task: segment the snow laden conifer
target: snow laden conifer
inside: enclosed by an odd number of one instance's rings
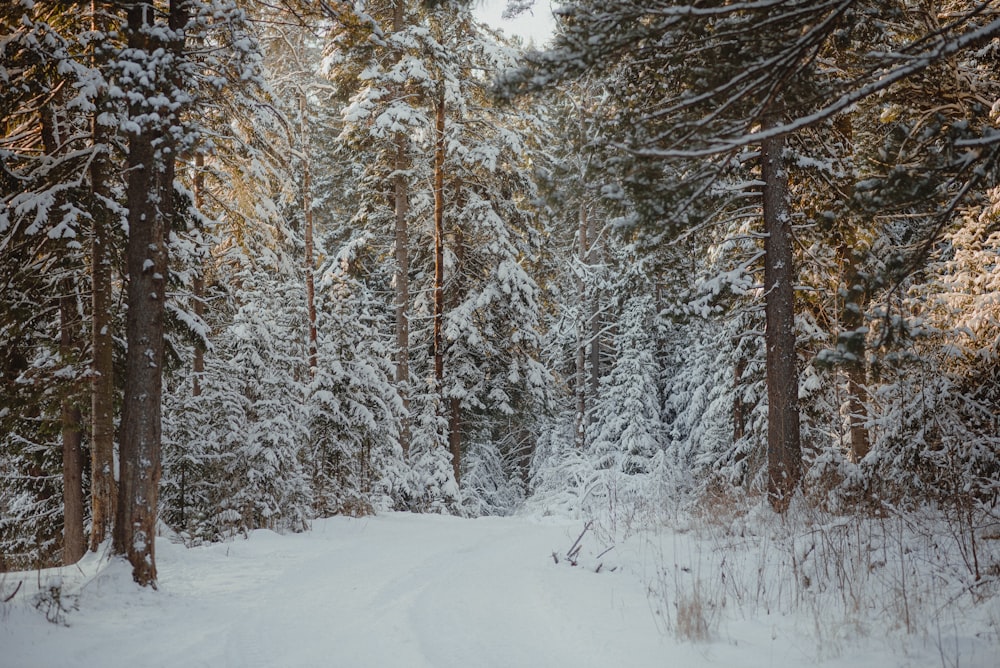
[[[609,507],[633,507],[641,503],[647,489],[647,483],[657,469],[663,454],[663,436],[658,374],[652,333],[656,316],[653,300],[650,295],[641,293],[625,298],[617,323],[617,331],[614,337],[614,361],[608,373],[601,381],[601,390],[593,411],[593,439],[589,447],[590,455],[601,482],[595,493],[603,496]]]
[[[369,14],[383,23],[385,43],[358,40],[372,26],[363,23],[333,40],[327,62],[331,78],[350,101],[344,112],[343,147],[370,156],[357,176],[363,195],[354,218],[367,229],[373,252],[394,256],[397,272],[391,277],[397,315],[397,383],[408,413],[400,439],[412,467],[410,501],[412,508],[457,509],[463,456],[476,438],[484,445],[500,442],[505,426],[533,413],[547,375],[537,363],[538,291],[523,264],[532,260],[535,239],[526,209],[533,187],[525,175],[527,144],[517,118],[496,108],[487,91],[490,74],[511,63],[514,52],[473,20],[468,8],[460,3],[430,9],[402,1]]]
[[[21,499],[10,511],[26,521],[5,525],[4,537],[19,541],[17,527],[34,536],[33,565],[47,565],[59,555],[64,563],[75,563],[85,551],[86,507],[84,465],[90,397],[87,373],[92,305],[84,298],[91,293],[91,273],[95,266],[90,253],[99,210],[119,204],[112,194],[97,196],[94,178],[107,187],[113,177],[95,172],[93,165],[114,151],[113,141],[99,146],[91,132],[91,122],[97,114],[97,93],[109,76],[107,62],[95,53],[103,35],[91,30],[93,16],[54,3],[12,3],[0,18],[0,30],[4,35],[0,63],[0,164],[0,318],[0,364],[6,408],[0,410],[0,430],[5,434],[0,451],[13,478],[1,487]],[[59,495],[62,499],[62,511],[52,512]],[[56,494],[47,486],[61,477]],[[115,326],[109,314],[105,321],[108,331]],[[49,541],[62,531],[63,541]],[[22,501],[34,497],[27,507]]]
[[[222,465],[218,514],[220,529],[244,531],[259,528],[278,530],[303,530],[310,515],[308,478],[302,462],[308,433],[305,405],[305,385],[301,379],[305,363],[303,352],[301,294],[296,285],[282,284],[264,277],[244,274],[244,290],[231,323],[223,330],[215,344],[216,352],[206,370],[206,400],[213,403],[213,421],[225,426],[216,445]],[[221,383],[211,390],[212,366],[217,368]]]
[[[313,509],[317,516],[337,514],[360,515],[393,508],[402,502],[407,475],[399,438],[403,406],[393,382],[392,345],[388,330],[388,313],[364,284],[352,279],[343,272],[339,257],[327,263],[317,287],[319,344],[317,366],[308,388],[309,434],[306,461],[310,478]]]

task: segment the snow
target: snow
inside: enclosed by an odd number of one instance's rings
[[[814,664],[850,668],[941,665],[941,646],[961,649],[961,666],[995,666],[995,650],[960,619],[941,616],[938,643],[909,639],[906,646],[888,641],[882,630],[830,624],[820,648],[808,634],[831,615],[758,610],[753,616],[733,612],[752,608],[733,601],[707,613],[723,619],[703,642],[679,639],[680,609],[703,600],[708,609],[719,586],[711,570],[715,553],[700,548],[692,533],[639,534],[599,557],[606,547],[596,531],[585,533],[576,567],[564,556],[581,532],[582,523],[538,517],[472,519],[398,513],[360,519],[336,518],[315,521],[312,532],[282,535],[261,529],[236,540],[188,549],[162,537],[157,539],[158,592],[134,586],[127,563],[90,554],[76,567],[0,576],[0,593],[8,595],[18,581],[25,581],[14,601],[0,606],[0,639],[4,666],[291,666],[408,667],[417,668],[516,667],[776,666]],[[30,605],[37,591],[60,589],[64,611]],[[745,563],[727,565],[777,573],[781,565],[756,563],[752,549],[743,552]],[[65,624],[46,622],[45,611]]]

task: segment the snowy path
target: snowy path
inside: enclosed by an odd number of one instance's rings
[[[125,573],[105,571],[87,586],[80,601],[81,611],[69,615],[70,628],[42,625],[14,610],[0,633],[0,665],[19,668],[33,666],[295,666],[452,668],[486,667],[663,665],[663,637],[656,627],[639,578],[622,573],[602,574],[552,564],[551,551],[567,549],[579,531],[579,525],[549,525],[494,518],[471,520],[431,516],[392,515],[359,520],[336,519],[317,522],[313,532],[295,537],[256,532],[250,540],[190,550],[159,542],[160,593],[134,592]]]
[[[583,525],[512,518],[464,519],[424,515],[394,514],[364,519],[335,518],[316,522],[311,533],[282,536],[260,530],[248,539],[190,549],[159,540],[160,591],[138,590],[124,562],[104,563],[91,554],[78,567],[0,577],[0,594],[9,594],[19,578],[25,586],[12,604],[0,604],[0,668],[314,668],[633,668],[714,666],[752,668],[822,665],[831,668],[926,668],[943,665],[941,647],[960,649],[962,667],[995,668],[999,665],[993,635],[1000,613],[996,604],[984,609],[987,621],[939,615],[937,636],[893,640],[883,633],[857,634],[862,623],[836,623],[836,611],[809,610],[779,613],[720,599],[718,579],[709,566],[715,547],[694,544],[692,535],[666,532],[617,546],[613,560],[626,566],[610,574],[552,562],[551,553],[568,551]],[[664,620],[652,611],[665,603],[647,594],[661,568],[672,569],[679,581],[670,580],[670,611],[682,590],[689,591],[695,576],[724,607],[710,612],[723,618],[709,641],[692,643],[661,627]],[[38,585],[61,575],[80,609],[67,614],[68,627],[48,623],[30,605]],[[775,555],[756,555],[748,542],[744,566],[727,572],[746,581],[731,590],[742,591],[763,566],[776,568]],[[584,552],[592,555],[603,547],[588,533]],[[772,578],[761,585],[780,591],[782,583]],[[724,558],[740,561],[742,551],[729,551]]]

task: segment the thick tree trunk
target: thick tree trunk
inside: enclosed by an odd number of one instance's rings
[[[784,162],[784,137],[775,137],[762,142],[763,214],[766,234],[765,249],[766,378],[768,401],[768,492],[770,504],[779,513],[787,509],[801,476],[801,457],[798,397],[798,380],[794,325],[794,273],[791,240],[791,230],[788,200],[788,174]]]
[[[72,391],[63,396],[61,410],[61,428],[63,463],[63,495],[64,517],[63,546],[63,565],[70,565],[78,562],[87,550],[84,532],[83,459],[81,444],[82,440],[82,414]],[[64,364],[69,364],[78,351],[78,343],[75,331],[79,324],[75,291],[72,281],[64,281],[64,293],[60,299],[60,349]]]
[[[402,399],[404,410],[403,422],[399,439],[404,456],[408,456],[411,437],[409,409],[409,287],[408,192],[408,184],[405,172],[408,166],[407,137],[401,132],[394,137],[396,152],[394,171],[395,241],[395,253],[396,269],[394,278],[395,298],[396,369],[396,380]],[[396,0],[394,7],[393,30],[397,32],[403,30],[405,0]]]
[[[161,473],[161,408],[164,341],[164,306],[168,257],[166,239],[167,227],[173,214],[174,156],[170,128],[176,117],[171,110],[159,108],[159,123],[148,120],[130,137],[127,192],[129,235],[127,249],[128,297],[126,378],[121,440],[121,466],[118,507],[114,535],[114,551],[127,557],[132,564],[134,580],[143,586],[156,584],[155,543],[159,478]],[[151,54],[158,49],[166,49],[179,58],[184,47],[180,31],[186,22],[184,2],[171,0],[169,16],[170,37],[166,43],[153,32],[147,36],[147,30],[154,22],[152,6],[144,3],[131,4],[128,16],[129,47],[139,53]],[[134,119],[150,111],[141,100],[133,103],[130,113]],[[146,94],[154,91],[137,91]]]
[[[91,243],[92,261],[92,348],[93,354],[91,396],[91,524],[90,549],[94,551],[111,535],[115,514],[117,489],[114,474],[114,378],[112,326],[113,291],[112,272],[113,217],[106,203],[111,200],[109,181],[111,169],[108,130],[97,121],[107,102],[106,91],[101,91],[96,101],[97,109],[92,120],[92,135],[96,153],[90,167],[91,192],[94,201],[93,212],[93,230]],[[102,14],[105,10],[103,2],[92,2],[92,29],[102,35],[105,28]]]

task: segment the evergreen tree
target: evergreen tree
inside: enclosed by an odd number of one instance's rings
[[[908,81],[947,58],[986,41],[1000,29],[998,22],[980,21],[978,9],[956,13],[955,20],[895,46],[902,59],[871,51],[853,78],[819,67],[816,57],[826,45],[844,35],[847,26],[866,28],[869,8],[847,3],[808,3],[791,1],[758,6],[735,4],[704,12],[680,3],[572,3],[563,9],[564,24],[551,52],[532,54],[528,69],[512,77],[512,87],[535,88],[594,69],[614,78],[618,113],[608,124],[622,150],[615,175],[619,188],[609,192],[629,195],[640,219],[652,224],[657,241],[704,222],[719,209],[714,194],[729,163],[748,147],[760,147],[761,213],[765,228],[764,281],[769,418],[768,454],[769,494],[776,511],[785,509],[801,472],[793,287],[796,280],[790,241],[793,212],[790,208],[787,139],[902,81]],[[962,163],[945,157],[943,161],[923,163],[934,171],[965,172]],[[990,148],[980,152],[981,165],[992,165],[996,154]],[[980,180],[971,175],[965,187]],[[729,197],[744,195],[737,189]]]

